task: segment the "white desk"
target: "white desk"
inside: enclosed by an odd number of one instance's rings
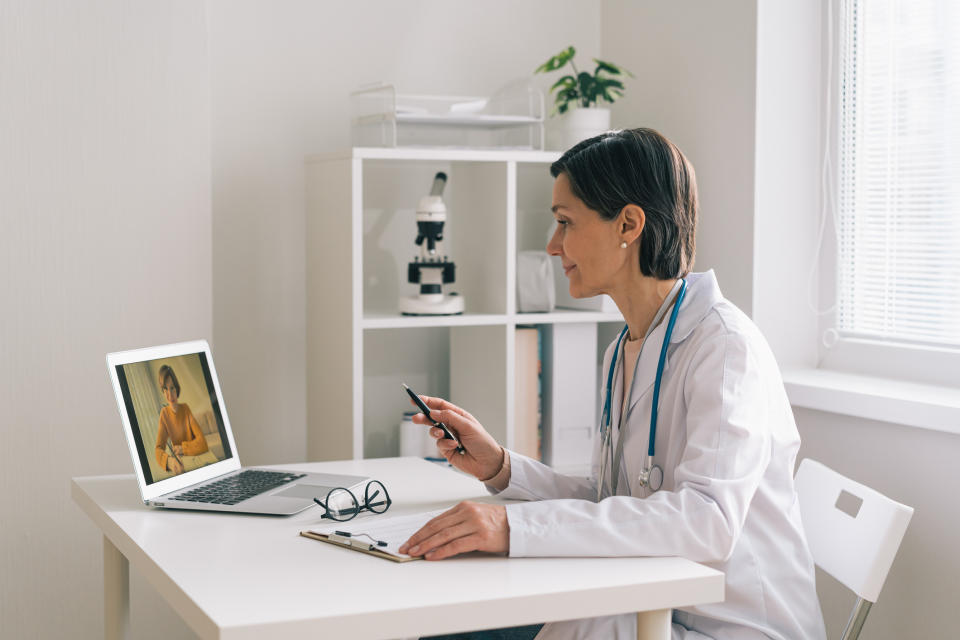
[[[398,638],[638,611],[640,637],[669,639],[671,608],[723,600],[724,574],[681,558],[508,558],[477,554],[436,562],[396,563],[298,536],[299,531],[320,523],[321,510],[317,507],[288,518],[153,509],[143,506],[133,475],[77,478],[72,481],[72,498],[104,533],[105,625],[107,639],[124,637],[129,625],[129,563],[139,570],[201,638],[235,639],[309,637]],[[368,475],[384,482],[394,502],[389,514],[411,513],[441,508],[467,498],[496,502],[479,483],[454,471],[413,457],[290,465],[286,468]],[[202,561],[196,561],[197,550],[203,550]]]

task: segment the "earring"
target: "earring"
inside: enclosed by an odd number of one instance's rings
[[[627,242],[623,241],[620,245],[620,248],[625,249],[626,249],[628,245]]]

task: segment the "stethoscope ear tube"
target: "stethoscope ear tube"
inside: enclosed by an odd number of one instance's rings
[[[606,466],[607,458],[612,455],[611,438],[611,397],[613,380],[621,344],[628,330],[628,326],[624,326],[617,339],[608,373],[604,406],[602,411],[600,432],[601,440],[601,450],[599,470],[599,475],[597,481],[597,503],[602,498],[603,486],[606,473]]]
[[[686,284],[685,280],[681,280],[681,287],[666,330],[658,362],[657,371],[655,379],[651,411],[650,429],[648,449],[648,457],[652,459],[654,453],[660,388],[669,344],[674,328],[680,307],[685,295],[686,288]]]

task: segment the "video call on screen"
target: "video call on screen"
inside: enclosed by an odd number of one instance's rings
[[[120,365],[116,367],[118,377],[145,481],[147,485],[198,469],[232,457],[229,443],[205,352]]]

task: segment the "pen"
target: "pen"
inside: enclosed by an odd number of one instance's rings
[[[175,451],[172,443],[169,437],[167,439],[167,445],[173,458],[180,464],[183,465],[182,461]]]
[[[350,538],[354,536],[365,536],[369,538],[378,546],[382,547],[386,547],[388,543],[384,541],[377,540],[368,534],[364,533],[353,534],[350,532],[342,531],[336,530],[338,531],[334,531],[334,535],[339,536],[345,538]]]
[[[462,455],[466,452],[460,441],[453,434],[444,423],[436,421],[431,415],[430,410],[417,394],[406,384],[402,383],[403,387],[416,404],[421,411],[433,424],[444,432],[444,438],[453,440],[457,445],[456,451]]]

